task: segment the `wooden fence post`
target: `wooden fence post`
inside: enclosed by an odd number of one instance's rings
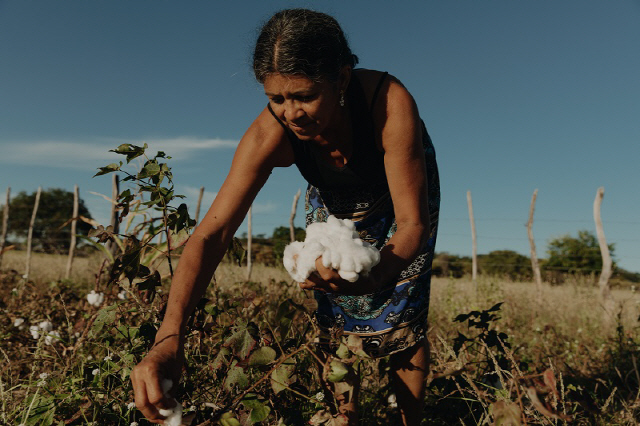
[[[27,251],[26,270],[24,276],[25,281],[29,279],[32,245],[33,229],[35,221],[40,199],[42,188],[38,187],[35,199],[32,215],[28,232],[27,245]]]
[[[8,187],[6,197],[6,201],[3,212],[2,230],[0,236],[0,266],[1,266],[3,254],[5,248],[9,214],[10,204],[10,195],[11,189],[12,188]]]
[[[252,244],[252,206],[249,207],[248,214],[248,229],[247,252],[247,281],[249,281],[251,276],[252,268],[251,248]]]
[[[532,229],[536,198],[537,198],[538,189],[534,189],[529,212],[529,218],[527,224],[527,232],[530,245],[531,262],[532,268],[533,273],[537,287],[538,302],[542,302],[542,282],[540,269],[538,261],[535,243]]]
[[[67,264],[66,269],[65,278],[69,279],[71,274],[72,264],[76,246],[76,242],[77,238],[76,235],[78,215],[79,205],[79,189],[77,183],[74,187],[74,197],[73,212],[71,224],[71,239],[70,244]]]
[[[613,319],[613,314],[614,302],[610,291],[609,280],[612,274],[612,261],[606,240],[602,223],[600,210],[604,194],[604,187],[598,188],[594,202],[594,219],[596,227],[597,236],[602,258],[602,269],[599,280],[599,285],[601,298],[603,305],[605,308],[605,316],[609,322]]]
[[[471,192],[469,189],[467,192],[467,197],[469,216],[471,228],[472,238],[472,280],[477,290],[477,271],[478,267],[477,262],[477,241],[475,225],[472,203]]]
[[[299,188],[298,190],[294,197],[289,223],[290,227],[290,241],[293,242],[295,241],[295,233],[294,220],[296,215],[297,205],[299,199],[301,194],[301,190]]]
[[[199,196],[196,209],[195,218],[195,223],[197,227],[200,212],[201,204],[204,192],[204,186],[201,186],[199,194]]]

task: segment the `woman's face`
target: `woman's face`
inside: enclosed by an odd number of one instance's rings
[[[337,126],[340,115],[340,110],[339,100],[340,96],[338,84],[326,82],[315,82],[302,75],[284,75],[277,72],[268,76],[264,82],[264,89],[273,111],[296,135],[300,140],[309,140],[313,139],[327,130]]]

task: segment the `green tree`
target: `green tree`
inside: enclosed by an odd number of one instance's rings
[[[71,233],[71,224],[61,227],[73,216],[73,204],[74,196],[73,192],[58,188],[51,188],[42,191],[33,231],[33,244],[35,249],[51,253],[63,253],[69,249]],[[10,204],[8,228],[10,238],[19,240],[27,237],[35,200],[36,192],[29,194],[23,191],[11,199]],[[87,235],[92,226],[82,221],[78,221],[76,232],[83,235]],[[82,199],[79,199],[79,215],[89,218],[92,218]]]
[[[599,245],[596,236],[592,233],[585,230],[580,230],[577,237],[573,237],[568,234],[554,239],[550,241],[547,252],[548,258],[544,263],[543,268],[552,273],[585,274],[598,273],[602,268],[602,260]],[[612,259],[614,256],[614,244],[609,244],[608,246]]]
[[[436,254],[433,263],[432,272],[434,276],[459,278],[472,273],[472,261],[470,257],[464,256],[453,255],[446,252]]]
[[[530,258],[511,250],[495,250],[486,255],[480,255],[478,259],[479,267],[482,273],[502,276],[506,276],[513,280],[526,280],[531,278],[532,274]]]
[[[274,229],[271,239],[272,239],[273,245],[274,254],[277,261],[281,260],[283,257],[284,248],[290,243],[290,227],[281,226]],[[294,229],[295,241],[304,241],[306,234],[305,229],[296,227]]]

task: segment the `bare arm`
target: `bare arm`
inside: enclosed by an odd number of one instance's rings
[[[266,181],[274,167],[289,165],[290,154],[285,143],[284,134],[277,122],[263,111],[241,140],[234,157],[230,171],[208,212],[187,243],[173,278],[166,313],[152,349],[142,362],[135,367],[131,374],[134,390],[136,405],[149,420],[160,424],[163,418],[158,412],[158,408],[167,408],[172,403],[161,393],[160,378],[170,378],[177,385],[181,372],[186,325],[190,315],[204,293],[236,230],[243,220],[255,197]]]
[[[387,265],[373,271],[385,285],[409,265],[421,251],[428,238],[430,227],[426,168],[422,143],[422,129],[417,107],[411,95],[396,79],[391,78],[386,96],[381,99],[382,106],[386,106],[387,117],[382,132],[382,146],[385,152],[384,161],[398,229],[381,253],[381,264]]]

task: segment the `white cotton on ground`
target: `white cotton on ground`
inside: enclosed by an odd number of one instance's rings
[[[55,342],[60,340],[61,336],[59,332],[57,331],[49,331],[45,337],[45,344],[50,345],[51,345]]]
[[[180,426],[182,422],[182,406],[177,400],[173,399],[175,403],[174,407],[170,409],[160,409],[158,410],[161,415],[165,417],[164,424],[168,426]],[[161,383],[162,391],[166,397],[170,398],[169,391],[173,385],[173,381],[170,379],[163,379]]]
[[[316,271],[316,259],[322,256],[322,263],[324,267],[337,270],[341,278],[354,283],[362,275],[366,275],[380,261],[380,254],[378,250],[360,239],[355,229],[355,224],[347,219],[342,220],[330,215],[326,222],[319,222],[311,224],[307,227],[305,242],[292,242],[284,248],[283,263],[292,278],[298,282],[304,282],[312,272]]]
[[[98,307],[103,303],[104,299],[104,293],[96,293],[95,289],[91,291],[87,296],[87,300],[90,305]]]

